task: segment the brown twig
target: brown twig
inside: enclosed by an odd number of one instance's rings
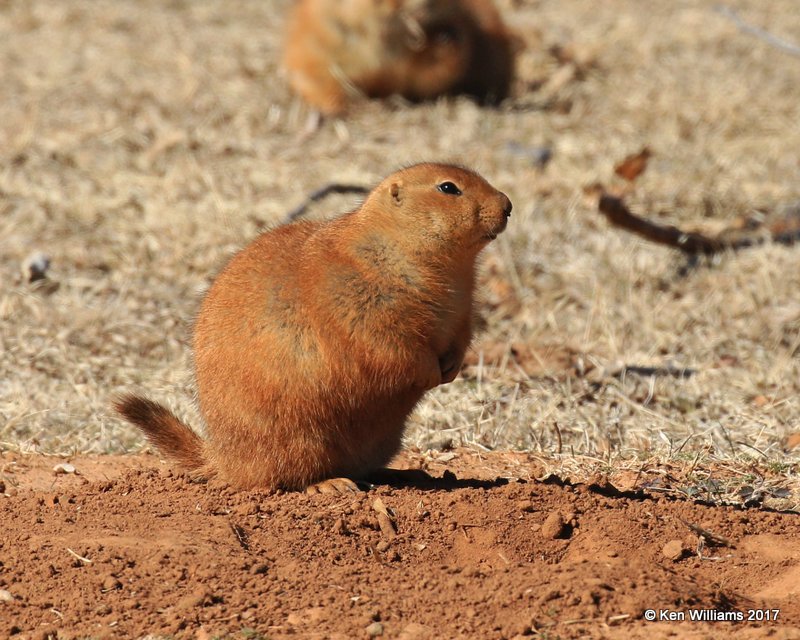
[[[710,255],[720,251],[725,247],[719,240],[696,233],[683,231],[672,225],[661,225],[639,217],[632,213],[620,198],[604,193],[600,196],[598,208],[601,213],[613,224],[654,242],[676,248],[688,254],[696,254],[700,253]]]
[[[683,518],[677,518],[681,522],[701,538],[704,539],[705,543],[710,546],[736,548],[734,544],[729,540],[717,534],[715,534],[699,526],[682,519]]]
[[[562,452],[563,446],[561,430],[557,421],[554,421],[553,424],[557,439],[558,444],[556,453],[560,455]]]
[[[240,525],[230,522],[229,523],[230,527],[236,538],[240,546],[246,551],[250,551],[250,547],[248,537],[246,531]]]
[[[783,244],[793,244],[800,241],[800,217],[793,214],[775,222],[767,227],[768,234],[748,235],[737,234],[726,237],[724,233],[714,237],[695,232],[685,231],[672,225],[662,225],[636,215],[631,212],[621,198],[602,192],[597,207],[610,223],[654,242],[678,249],[690,256],[705,255],[710,256],[725,250],[738,250],[760,245],[769,240]]]

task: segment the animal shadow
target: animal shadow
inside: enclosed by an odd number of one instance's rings
[[[378,486],[387,486],[398,489],[405,488],[411,488],[426,491],[448,491],[469,488],[491,489],[509,484],[506,478],[498,478],[491,480],[485,480],[470,478],[458,478],[453,472],[446,470],[441,477],[435,477],[420,469],[401,470],[384,468],[375,471],[356,482],[360,487],[368,489]]]

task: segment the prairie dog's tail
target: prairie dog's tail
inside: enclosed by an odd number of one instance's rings
[[[166,407],[141,396],[128,394],[114,400],[114,406],[117,412],[140,429],[151,443],[163,454],[175,460],[184,467],[190,470],[200,470],[206,462],[203,452],[203,440],[187,425],[180,420]]]

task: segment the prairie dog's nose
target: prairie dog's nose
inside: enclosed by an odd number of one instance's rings
[[[501,193],[501,199],[504,215],[508,218],[510,217],[513,206],[509,198],[505,194]]]

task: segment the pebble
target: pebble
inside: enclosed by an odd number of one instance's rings
[[[332,532],[337,534],[344,535],[347,533],[347,529],[343,519],[341,518],[337,518],[334,523],[332,528]]]
[[[14,600],[14,598],[10,591],[4,589],[0,589],[0,602],[10,602]]]
[[[552,157],[553,152],[551,148],[545,146],[527,145],[512,141],[506,144],[506,150],[513,155],[527,158],[532,165],[539,168],[543,168],[548,164]]]
[[[385,513],[379,512],[377,516],[378,523],[383,536],[389,539],[393,539],[397,534],[396,526],[392,519]]]
[[[663,556],[668,559],[674,561],[678,561],[683,555],[685,549],[681,540],[672,540],[666,543],[662,549]]]
[[[375,637],[382,636],[384,632],[383,625],[379,622],[374,622],[366,627],[366,633],[371,637]]]
[[[53,466],[53,472],[58,475],[59,474],[76,474],[76,467],[69,463],[61,463]]]
[[[114,575],[108,575],[103,582],[102,586],[104,591],[110,591],[122,588],[122,584]]]
[[[36,282],[37,280],[41,280],[47,277],[47,270],[50,268],[51,260],[49,256],[40,252],[35,252],[27,257],[23,262],[21,266],[21,270],[24,278],[30,283]]]
[[[534,512],[534,506],[532,500],[521,500],[516,503],[516,507],[519,511],[524,512]]]
[[[427,640],[436,637],[433,628],[417,623],[408,623],[403,629],[398,637],[398,640]]]
[[[192,610],[201,606],[210,599],[208,593],[204,591],[199,591],[193,594],[188,595],[180,599],[174,606],[176,610],[183,612]]]
[[[541,535],[546,539],[557,539],[563,536],[565,532],[565,525],[564,520],[560,512],[555,511],[550,513],[541,527]]]

